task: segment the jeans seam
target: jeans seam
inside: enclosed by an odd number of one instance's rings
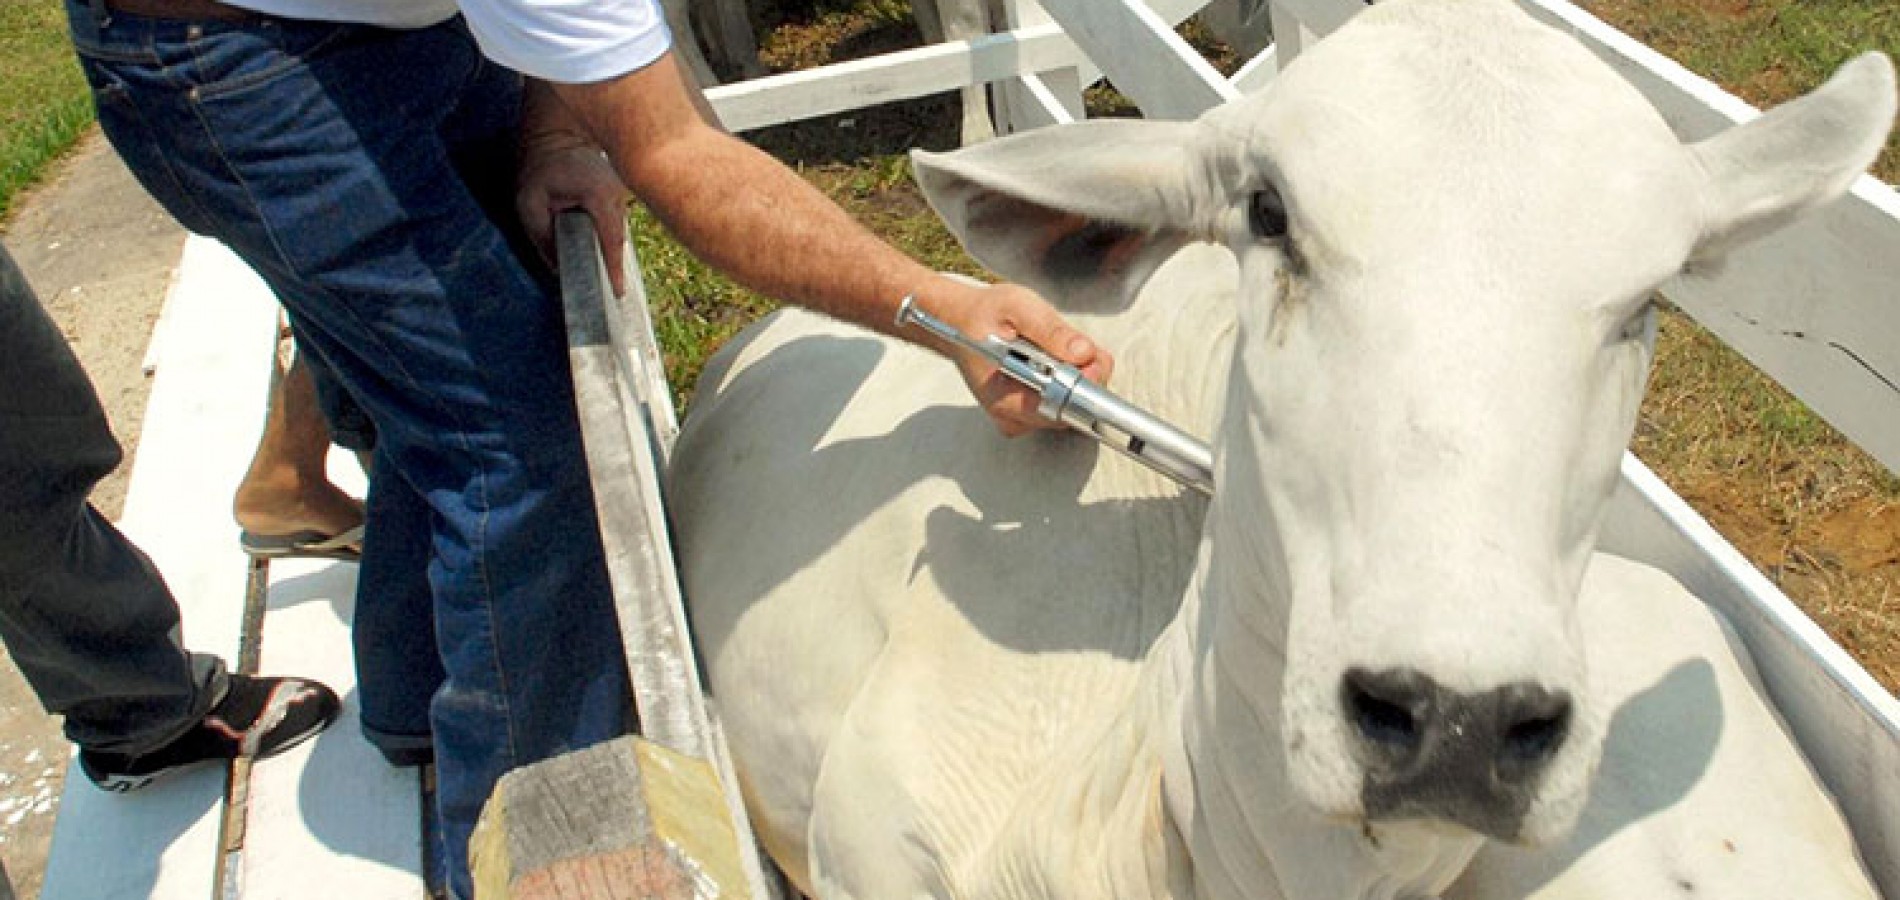
[[[252,210],[254,219],[260,224],[280,265],[297,280],[307,283],[313,282],[290,258],[280,239],[276,228],[264,213],[264,206],[239,168],[232,163],[215,130],[204,114],[200,100],[194,87],[187,99],[187,103],[220,164],[231,179],[241,190],[246,202]]]
[[[151,153],[178,198],[183,202],[189,203],[201,223],[211,221],[211,217],[199,202],[197,192],[188,190],[168,154],[161,152]],[[136,118],[141,141],[150,144],[153,140],[152,136],[158,133],[146,115],[145,109],[128,95],[124,104],[129,110],[130,115]],[[200,117],[200,125],[205,124]]]
[[[307,65],[309,57],[319,54],[348,35],[348,27],[337,23],[329,33],[315,43],[294,53],[278,48],[285,60],[264,70],[233,78],[215,81],[205,79],[194,87],[195,96],[213,98],[232,95],[258,86],[281,77],[297,67]],[[202,61],[198,51],[202,38],[189,43],[195,67]],[[253,26],[247,30],[259,27],[279,27],[272,21],[263,25]]]
[[[99,62],[140,65],[159,66],[163,64],[154,53],[137,53],[112,49],[74,37],[72,40],[76,56]]]
[[[497,681],[497,692],[507,733],[509,761],[511,768],[521,756],[508,675],[502,657],[497,607],[487,565],[489,523],[492,513],[493,504],[487,484],[487,464],[477,463],[475,479],[483,510],[477,519],[476,531],[481,552],[476,555],[476,569],[483,597],[484,617],[487,623],[491,658]],[[480,459],[477,455],[471,453],[471,458]]]

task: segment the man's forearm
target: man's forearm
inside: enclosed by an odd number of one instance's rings
[[[1113,359],[1070,325],[1045,301],[1019,286],[980,287],[943,278],[878,238],[783,164],[719,129],[706,102],[668,53],[645,68],[599,84],[550,86],[550,91],[591,136],[603,146],[624,183],[645,201],[693,252],[742,283],[763,293],[932,348],[955,361],[974,396],[1006,435],[1056,425],[1038,416],[1039,396],[1002,376],[988,359],[912,328],[899,332],[893,319],[905,295],[966,334],[1024,337],[1083,370],[1086,377],[1105,382]]]
[[[726,139],[674,150],[688,158],[666,168],[675,182],[643,196],[680,240],[713,265],[757,291],[889,333],[896,307],[903,296],[926,288],[934,273],[879,239],[803,179],[747,143]],[[744,235],[744,242],[732,241],[732,235]]]
[[[924,289],[934,273],[883,242],[793,172],[758,149],[721,131],[706,118],[711,112],[695,105],[683,109],[670,106],[698,92],[671,93],[637,85],[558,86],[543,100],[564,103],[568,121],[587,130],[604,145],[624,181],[695,254],[738,281],[762,293],[889,333],[896,308],[904,295]],[[628,79],[674,77],[669,57],[661,70],[636,73]],[[565,128],[557,115],[541,120]]]

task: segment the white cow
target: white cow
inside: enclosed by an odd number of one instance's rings
[[[1615,711],[1607,730],[1603,760],[1579,824],[1562,844],[1534,851],[1497,844],[1486,846],[1447,896],[1456,900],[1607,900],[1611,898],[1803,898],[1807,900],[1877,900],[1836,807],[1819,785],[1763,694],[1740,640],[1704,605],[1661,571],[1600,554],[1587,573],[1579,608],[1591,671],[1591,689]]]
[[[693,621],[760,837],[802,890],[823,898],[1007,897],[1406,898],[1438,896],[1490,839],[1542,847],[1562,840],[1593,798],[1593,772],[1627,705],[1616,650],[1589,643],[1633,603],[1578,601],[1651,356],[1650,290],[1675,273],[1840,192],[1874,157],[1895,113],[1892,67],[1877,55],[1856,61],[1818,93],[1687,149],[1642,98],[1582,48],[1502,0],[1392,0],[1307,51],[1265,91],[1188,123],[1096,122],[1029,133],[916,162],[931,201],[981,262],[1048,295],[1118,354],[1119,391],[1214,441],[1217,494],[1207,503],[1085,442],[1056,435],[1006,442],[970,406],[953,368],[923,352],[795,312],[752,329],[708,367],[668,482]],[[1499,864],[1493,884],[1536,883]]]

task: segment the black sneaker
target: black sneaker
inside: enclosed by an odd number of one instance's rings
[[[289,677],[262,677],[230,674],[226,693],[198,725],[164,747],[137,756],[82,750],[79,757],[83,772],[97,787],[110,792],[124,793],[140,789],[163,777],[202,762],[231,760],[241,756],[265,759],[301,743],[324,729],[337,717],[341,704],[334,692],[316,681]]]

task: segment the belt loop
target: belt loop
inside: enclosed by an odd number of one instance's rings
[[[111,14],[104,0],[87,0],[91,12],[96,26],[102,29],[108,27],[112,21]]]

